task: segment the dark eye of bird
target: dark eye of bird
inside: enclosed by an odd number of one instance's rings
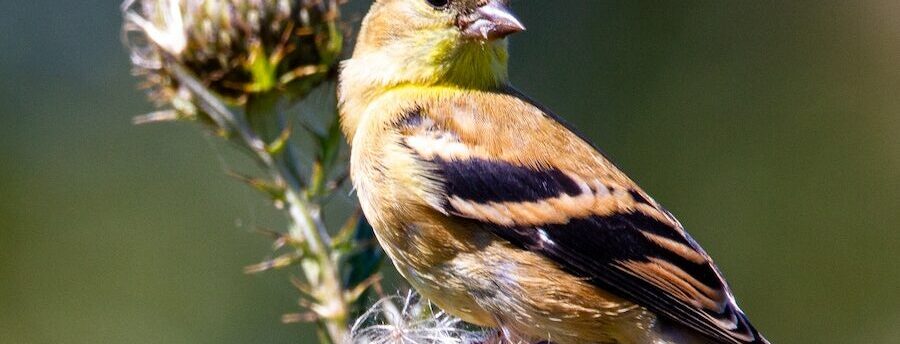
[[[430,5],[436,8],[442,8],[446,6],[451,1],[447,0],[426,0]]]

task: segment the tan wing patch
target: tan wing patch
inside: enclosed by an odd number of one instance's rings
[[[709,262],[704,255],[690,247],[671,239],[667,238],[651,233],[642,230],[642,234],[647,238],[659,246],[669,251],[678,255],[687,260],[696,264],[704,264]]]
[[[658,258],[650,258],[648,262],[628,261],[619,263],[626,269],[637,276],[659,287],[685,302],[698,308],[703,308],[717,313],[722,311],[725,305],[725,292],[721,290],[710,288],[677,266]]]
[[[641,212],[669,226],[678,233],[682,233],[681,229],[658,209],[649,204],[637,203],[623,188],[606,186],[600,180],[594,180],[590,184],[574,175],[566,174],[580,186],[581,192],[576,196],[564,194],[531,202],[491,202],[481,203],[468,200],[455,196],[449,196],[449,203],[460,215],[477,220],[499,224],[505,226],[535,226],[555,224],[564,224],[573,219],[584,218],[591,216],[603,216],[621,213]],[[701,255],[687,258],[692,261],[705,258]],[[673,245],[678,243],[673,242],[669,246],[675,248]],[[688,255],[684,250],[678,252]],[[682,245],[682,249],[690,249]]]
[[[625,192],[610,193],[608,187],[596,180],[589,184],[576,176],[568,175],[579,185],[581,192],[576,196],[564,194],[531,202],[493,202],[481,203],[468,200],[455,196],[449,197],[449,203],[460,215],[474,219],[506,226],[536,226],[554,224],[564,224],[573,219],[589,217],[595,215],[602,216],[617,213],[627,213],[636,210],[634,202]]]

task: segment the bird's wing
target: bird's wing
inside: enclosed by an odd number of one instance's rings
[[[543,254],[571,273],[723,343],[766,343],[736,304],[726,283],[710,258],[673,217],[616,169],[602,155],[543,110],[540,118],[529,118],[523,113],[478,115],[479,106],[462,106],[458,103],[447,108],[420,108],[409,112],[403,123],[403,144],[427,166],[428,178],[435,186],[432,206],[449,215],[469,219],[520,248]],[[536,112],[520,101],[512,101],[508,107],[495,102],[485,106],[486,111],[505,112]],[[467,127],[481,128],[482,132],[471,132]],[[552,138],[541,143],[533,137]],[[484,122],[472,127],[471,120]]]

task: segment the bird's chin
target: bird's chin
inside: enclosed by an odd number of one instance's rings
[[[464,47],[472,48],[476,48],[480,50],[490,50],[484,53],[497,52],[502,50],[505,51],[508,46],[508,40],[505,38],[488,39],[488,40],[477,38],[472,38],[464,37],[462,41]]]

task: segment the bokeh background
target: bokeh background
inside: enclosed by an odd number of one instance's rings
[[[829,1],[520,1],[514,6],[530,30],[512,39],[511,77],[519,87],[556,110],[597,143],[652,194],[674,212],[719,263],[755,324],[775,343],[900,343],[900,40],[900,2],[893,0]],[[133,127],[130,117],[153,110],[129,73],[127,54],[121,44],[119,4],[115,1],[0,1],[0,343],[313,343],[306,327],[279,324],[280,314],[295,311],[295,295],[280,272],[246,277],[240,268],[268,257],[270,241],[252,233],[255,226],[277,226],[281,220],[253,191],[223,175],[236,155],[187,123]],[[344,9],[348,19],[359,20],[368,1],[354,0]]]

